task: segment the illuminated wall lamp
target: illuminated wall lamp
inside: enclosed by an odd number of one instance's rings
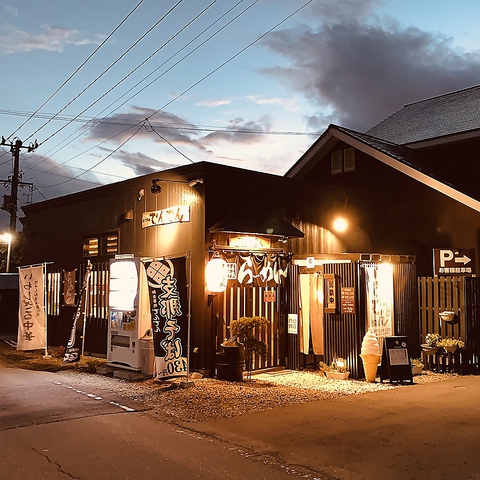
[[[227,282],[227,262],[219,256],[218,252],[214,252],[213,256],[208,262],[206,266],[206,282],[207,290],[211,292],[217,293],[222,292],[226,290]]]

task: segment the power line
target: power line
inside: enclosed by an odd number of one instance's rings
[[[11,134],[7,137],[7,141],[9,139],[16,133],[30,120],[58,93],[85,65],[106,43],[136,10],[144,0],[140,0],[138,4],[134,8],[122,21],[97,47],[68,78],[64,81],[62,85],[55,90],[55,92],[49,96],[40,107]]]
[[[164,109],[179,98],[201,83],[236,58],[249,48],[255,44],[270,33],[288,20],[301,10],[314,1],[315,0],[309,0],[296,10],[256,39],[242,49],[199,80],[192,85],[181,93],[176,96],[155,112],[148,117],[147,118],[149,119],[157,113]]]
[[[120,145],[115,149],[111,152],[104,158],[91,167],[80,174],[65,181],[55,184],[47,186],[49,187],[53,187],[61,185],[77,179],[81,176],[91,171],[106,160],[115,153],[137,134],[144,126],[145,125],[145,121],[144,121],[135,132]]]
[[[199,18],[219,0],[214,0],[191,20],[165,42],[157,49],[133,69],[125,76],[119,81],[105,92],[81,112],[78,116],[80,116],[91,108],[110,93],[127,79],[140,68],[150,60],[157,54],[183,31],[194,22]],[[96,125],[102,121],[100,120],[87,130],[88,131]],[[86,133],[85,131],[78,135],[75,139],[82,135]],[[63,147],[54,152],[58,153]],[[104,111],[110,107],[106,107],[99,115]],[[73,121],[77,118],[75,117],[72,121]],[[97,115],[94,119],[98,117]],[[45,140],[43,143],[47,142]]]
[[[201,32],[174,54],[172,55],[160,65],[156,68],[117,99],[95,116],[94,119],[98,118],[101,114],[107,110],[136,87],[142,83],[154,73],[182,51],[222,19],[245,0],[239,0],[236,4],[229,9]],[[241,16],[248,10],[256,4],[260,0],[255,0],[255,1],[223,26],[194,49],[161,74],[154,79],[133,95],[108,113],[110,115],[128,102],[151,85],[160,78],[180,63],[206,43]],[[86,131],[82,131],[79,135],[75,136],[71,141],[66,143],[54,152],[57,153],[67,145],[86,133]],[[87,131],[88,131],[99,123],[105,120],[100,120],[99,122],[95,122]],[[77,129],[77,131],[65,139],[67,140],[81,129]],[[50,152],[55,149],[51,149]]]
[[[151,27],[119,57],[108,67],[68,103],[57,113],[57,115],[61,113],[84,93],[101,78],[139,43],[161,23],[174,9],[178,7],[183,0],[178,0],[178,2]],[[41,144],[44,143],[57,134],[66,127],[70,123],[68,123],[45,139]],[[27,139],[34,137],[37,133],[43,129],[51,120],[49,120],[43,125],[39,128],[31,135]],[[78,115],[79,116],[84,113],[85,110]]]
[[[194,163],[194,161],[189,158],[189,157],[182,152],[169,141],[166,138],[159,134],[151,124],[147,118],[145,127],[147,131],[148,132],[152,132],[154,133],[168,144],[176,151],[185,158],[192,163]]]

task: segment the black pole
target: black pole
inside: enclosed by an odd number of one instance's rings
[[[13,147],[13,158],[14,162],[13,169],[13,175],[11,185],[11,190],[10,231],[12,234],[16,232],[17,214],[18,194],[19,172],[19,164],[20,150],[22,146],[22,140],[17,139]]]

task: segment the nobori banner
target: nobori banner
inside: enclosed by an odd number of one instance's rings
[[[148,212],[144,212],[142,216],[142,228],[146,228],[154,226],[165,225],[175,223],[190,222],[190,206],[172,206],[172,207],[165,209]]]
[[[45,325],[46,320],[44,304],[44,291],[43,266],[19,267],[19,322],[18,327],[17,350],[31,350],[44,348],[46,344]]]
[[[152,322],[156,373],[157,378],[164,378],[180,376],[186,376],[188,372],[188,359],[187,355],[188,341],[188,306],[186,272],[186,257],[156,260],[145,263],[150,302],[150,306]]]

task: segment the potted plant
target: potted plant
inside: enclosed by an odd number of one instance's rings
[[[446,337],[441,339],[437,342],[437,346],[442,348],[444,349],[446,353],[451,353],[453,354],[456,350],[458,348],[464,348],[465,344],[462,340],[449,337]]]
[[[428,354],[432,355],[438,353],[440,346],[438,346],[438,342],[442,339],[438,333],[428,333],[425,338],[425,344],[421,345],[423,351]]]
[[[243,344],[245,355],[245,361],[248,378],[251,378],[251,373],[253,366],[253,358],[254,354],[258,355],[261,357],[265,356],[268,350],[268,345],[257,337],[269,326],[269,322],[265,317],[257,316],[253,316],[251,317],[242,317],[231,322],[229,327],[232,337],[236,339],[237,342]]]
[[[321,374],[324,374],[327,378],[340,379],[344,380],[347,379],[350,373],[347,369],[345,360],[342,358],[335,358],[329,366],[325,362],[320,362],[319,366]]]
[[[410,359],[410,362],[412,371],[412,375],[417,375],[421,374],[423,369],[424,365],[420,359],[418,358],[416,359]]]

